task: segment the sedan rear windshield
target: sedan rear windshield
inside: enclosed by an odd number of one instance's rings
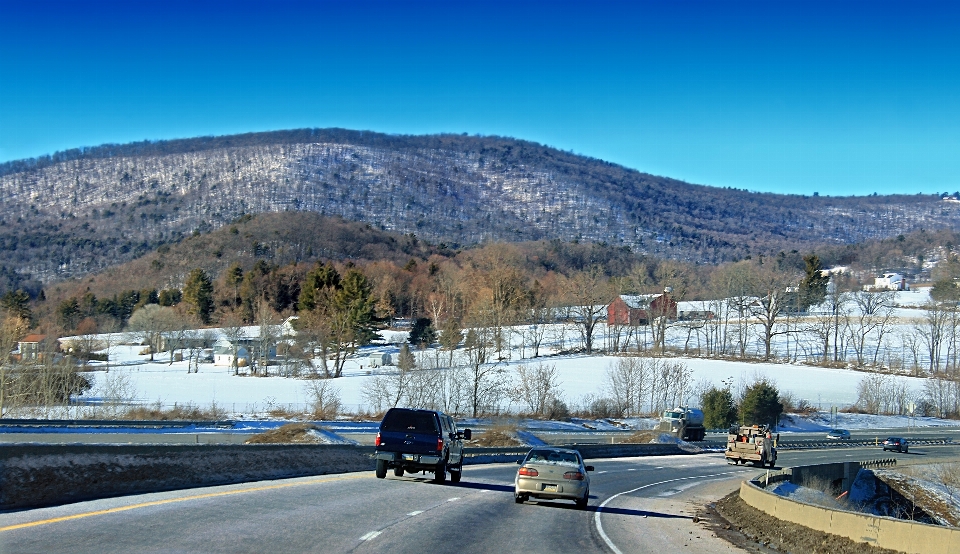
[[[434,434],[438,432],[436,418],[432,412],[423,412],[403,410],[390,410],[382,422],[381,429],[385,431],[425,433]]]
[[[579,466],[579,460],[576,454],[569,452],[565,452],[550,450],[532,450],[526,459],[526,463],[542,463]]]

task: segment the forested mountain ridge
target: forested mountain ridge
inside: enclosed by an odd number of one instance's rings
[[[919,229],[960,228],[960,206],[929,195],[850,197],[786,196],[688,184],[520,140],[459,135],[404,136],[330,129],[304,130],[102,146],[0,165],[0,244],[2,289],[17,286],[16,279],[47,281],[94,272],[137,257],[163,244],[220,227],[243,215],[267,212],[308,211],[367,223],[376,228],[407,233],[454,248],[492,240],[512,241],[545,239],[576,240],[629,246],[633,251],[680,259],[718,262],[756,254],[889,237]]]

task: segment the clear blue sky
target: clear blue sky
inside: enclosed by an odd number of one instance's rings
[[[827,195],[954,192],[960,189],[960,1],[813,1],[511,2],[451,0],[446,2],[295,1],[243,2],[125,0],[121,2],[0,0],[0,161],[32,157],[79,146],[305,127],[339,127],[407,134],[450,132],[518,137],[694,183],[762,191]]]

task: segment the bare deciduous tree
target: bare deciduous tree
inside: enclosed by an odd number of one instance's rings
[[[514,400],[523,404],[532,415],[543,416],[547,415],[552,401],[560,398],[561,394],[560,388],[562,384],[559,380],[559,375],[555,365],[550,365],[543,363],[530,366],[522,364],[517,366],[516,370],[517,374],[516,386],[512,396]]]
[[[614,403],[618,415],[622,417],[628,417],[640,415],[650,379],[651,364],[645,359],[635,356],[620,357],[608,367],[604,386],[605,392]]]
[[[614,298],[615,291],[609,281],[604,275],[601,268],[596,266],[587,270],[578,272],[563,280],[563,285],[566,298],[574,317],[574,322],[580,334],[584,349],[588,354],[593,352],[594,346],[594,334],[597,326],[606,316],[607,307]]]
[[[305,386],[307,394],[311,400],[312,417],[323,420],[330,420],[335,419],[342,409],[342,404],[340,394],[340,389],[334,385],[332,380],[326,379],[308,379]]]
[[[23,337],[29,327],[28,323],[24,318],[2,311],[0,315],[0,417],[4,416],[9,409],[11,396],[15,388],[15,378],[12,360],[10,354],[19,340]]]
[[[799,277],[779,271],[770,263],[755,267],[751,282],[751,287],[756,298],[749,306],[750,312],[760,323],[762,330],[761,338],[764,348],[764,359],[769,359],[773,356],[772,343],[775,336],[787,333],[790,330],[778,325],[792,298],[788,293],[788,288],[793,287],[799,282]]]

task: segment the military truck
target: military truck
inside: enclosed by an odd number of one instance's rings
[[[702,411],[698,409],[681,406],[676,407],[663,412],[656,430],[660,432],[669,433],[674,436],[683,440],[692,441],[703,441],[706,430],[704,426],[704,415]]]
[[[752,426],[734,426],[729,429],[725,458],[729,464],[743,464],[750,462],[759,467],[767,465],[771,468],[775,467],[777,455],[776,444],[769,427],[765,425],[754,425]]]

